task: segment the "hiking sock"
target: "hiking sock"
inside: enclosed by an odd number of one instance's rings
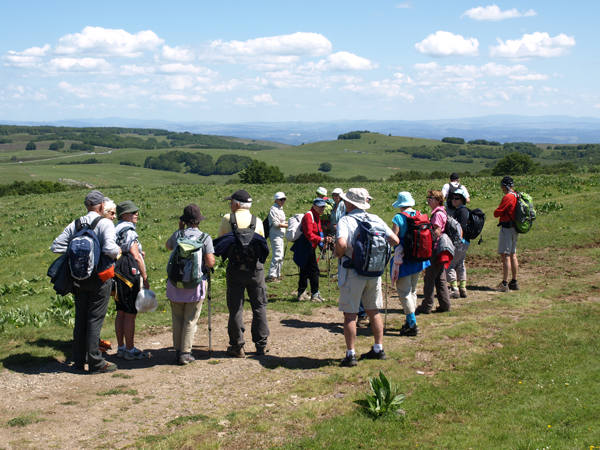
[[[512,283],[516,283],[519,282],[515,279],[512,279],[511,282]]]
[[[353,349],[349,350],[347,350],[346,355],[346,356],[350,356],[355,355],[355,350]]]
[[[450,284],[451,288],[456,289],[458,285],[458,283],[455,279],[454,281],[451,281]]]
[[[406,315],[406,321],[408,325],[411,328],[413,328],[417,325],[415,313],[411,313]]]
[[[458,283],[458,284],[460,288],[465,288],[466,290],[466,280],[460,280]]]
[[[122,351],[126,351],[126,345],[122,345],[124,346],[118,346],[118,350]]]
[[[383,348],[382,344],[374,344],[373,347],[373,351],[376,353],[378,353],[383,350]]]
[[[504,280],[502,282],[503,287],[504,286],[508,286],[508,282]]]

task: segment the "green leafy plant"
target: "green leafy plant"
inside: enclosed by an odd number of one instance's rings
[[[380,371],[379,378],[375,377],[369,380],[370,387],[373,395],[365,394],[366,399],[357,400],[354,402],[366,410],[365,411],[376,419],[389,413],[394,412],[398,409],[400,404],[404,401],[406,396],[403,394],[397,394],[397,385],[392,384],[390,380]]]

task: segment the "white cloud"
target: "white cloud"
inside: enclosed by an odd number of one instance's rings
[[[378,64],[374,64],[369,60],[347,52],[343,51],[327,56],[327,60],[322,60],[317,64],[322,66],[322,70],[329,71],[365,70],[370,70],[376,68]]]
[[[149,50],[153,50],[157,47],[163,44],[164,40],[160,38],[151,30],[141,31],[135,34],[131,34],[122,29],[107,29],[100,27],[94,27],[88,26],[83,29],[81,33],[68,34],[60,38],[58,44],[55,49],[55,54],[67,54],[88,53],[101,56],[110,55],[128,57],[137,57],[142,56],[144,51]]]
[[[362,77],[358,77],[347,75],[338,75],[334,76],[331,76],[327,78],[327,80],[333,83],[342,84],[350,84],[359,83],[363,81]]]
[[[268,105],[272,105],[274,106],[279,104],[273,100],[271,95],[266,93],[262,93],[264,94],[259,94],[252,97],[252,101],[256,103],[260,103]]]
[[[23,100],[29,100],[38,101],[47,100],[47,95],[40,91],[36,91],[29,86],[17,85],[12,84],[7,86],[7,97],[12,99]]]
[[[53,59],[49,62],[49,66],[52,71],[63,72],[73,71],[88,72],[105,72],[111,69],[112,65],[102,58],[76,58],[62,57]]]
[[[172,63],[168,64],[163,64],[157,68],[157,72],[166,74],[179,73],[195,74],[204,75],[210,75],[216,73],[209,69],[202,67],[195,66],[191,64]]]
[[[558,57],[569,53],[571,47],[576,45],[575,39],[564,34],[560,34],[552,39],[547,32],[536,32],[532,34],[524,34],[522,39],[508,40],[505,42],[498,38],[499,45],[490,47],[490,57],[513,59],[523,59],[537,57],[545,58],[550,57]]]
[[[545,86],[544,85],[542,89],[546,92],[556,92],[560,91],[558,89]]]
[[[206,99],[200,95],[196,95],[174,94],[165,94],[161,95],[156,95],[151,98],[156,98],[164,100],[172,101],[181,103],[198,102],[206,102]]]
[[[212,41],[207,50],[200,58],[217,62],[252,64],[264,63],[269,64],[290,64],[296,62],[302,56],[320,56],[330,54],[332,47],[331,42],[321,34],[313,33],[298,32],[293,34],[259,38],[245,41],[236,41],[224,42],[220,40]]]
[[[154,68],[135,65],[120,65],[121,70],[120,74],[126,76],[144,75],[147,74],[154,73]]]
[[[104,84],[98,83],[87,83],[79,85],[73,85],[67,82],[63,81],[58,84],[59,88],[65,92],[76,96],[80,98],[105,97],[116,99],[123,99],[125,92],[121,85],[117,83],[108,83]]]
[[[538,81],[545,80],[549,79],[549,76],[544,74],[540,74],[530,73],[531,74],[523,75],[512,75],[508,77],[512,80],[521,81]]]
[[[464,38],[463,36],[444,31],[439,31],[434,34],[430,34],[426,39],[419,43],[415,44],[415,48],[418,52],[435,57],[458,56],[477,56],[479,43],[476,38]]]
[[[6,67],[11,67],[32,68],[39,64],[50,48],[50,45],[46,44],[43,48],[37,47],[32,47],[21,52],[9,51],[2,58]]]
[[[194,53],[190,50],[177,46],[172,48],[167,45],[164,45],[160,54],[160,57],[165,60],[184,62],[189,62],[195,59]]]
[[[498,21],[511,18],[534,16],[538,14],[533,10],[531,10],[521,13],[515,8],[513,8],[502,12],[496,4],[490,6],[473,8],[466,11],[460,16],[462,17],[466,16],[472,19],[480,21],[486,20],[489,21]]]
[[[453,81],[457,81],[485,77],[507,77],[514,80],[525,79],[547,79],[547,75],[531,74],[525,66],[521,65],[506,66],[495,63],[488,63],[480,67],[473,65],[454,65],[442,66],[435,62],[420,64],[415,64],[414,69],[418,72],[420,77],[430,79],[439,79],[441,78]]]
[[[255,107],[256,105],[256,104],[252,102],[242,98],[236,98],[236,99],[234,102],[235,105],[242,106]]]

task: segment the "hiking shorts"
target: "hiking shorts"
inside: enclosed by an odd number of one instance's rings
[[[361,301],[361,299],[365,310],[373,310],[382,308],[383,304],[381,282],[381,277],[375,278],[367,278],[356,275],[353,270],[349,270],[347,274],[345,283],[340,288],[339,311],[346,313],[358,313]]]
[[[511,254],[516,253],[518,234],[515,227],[508,228],[500,227],[499,235],[498,250],[498,254]]]
[[[131,288],[125,295],[121,297],[115,296],[116,311],[122,311],[129,314],[137,314],[138,312],[135,306],[136,299],[140,289],[135,290]]]

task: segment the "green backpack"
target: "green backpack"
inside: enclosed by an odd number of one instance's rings
[[[533,222],[536,218],[536,212],[530,195],[518,191],[515,195],[517,196],[517,200],[515,222],[516,231],[521,234],[524,234],[531,230]]]
[[[203,280],[202,262],[203,254],[202,250],[208,234],[204,233],[200,236],[196,238],[186,237],[183,230],[180,230],[180,234],[177,240],[177,245],[170,255],[166,270],[169,279],[174,287],[185,289],[195,289]]]

